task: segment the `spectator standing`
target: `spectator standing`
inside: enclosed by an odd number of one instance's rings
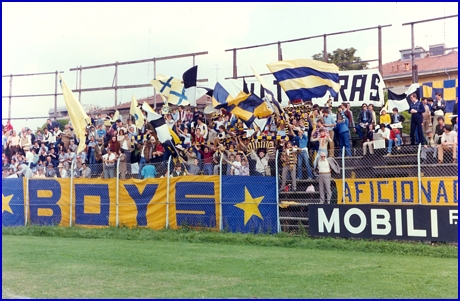
[[[432,108],[434,116],[433,121],[433,129],[436,133],[436,127],[438,123],[438,117],[444,117],[446,106],[446,101],[442,99],[442,93],[438,92],[435,95],[435,99]]]
[[[423,131],[422,127],[423,119],[423,113],[426,111],[423,105],[417,98],[417,94],[413,93],[410,96],[411,103],[409,112],[412,114],[411,120],[410,137],[412,145],[416,145],[416,142],[423,143]]]
[[[282,178],[281,189],[284,189],[286,184],[287,176],[288,172],[290,171],[292,181],[292,185],[293,191],[296,191],[296,174],[297,152],[297,148],[294,148],[292,142],[287,140],[285,148],[281,154],[281,160],[283,168],[282,171]]]
[[[333,129],[336,125],[336,121],[332,114],[329,114],[329,110],[327,109],[323,109],[322,114],[323,112],[323,118],[324,126],[328,132],[329,134],[330,140],[331,138],[329,145],[329,156],[333,157],[334,155],[334,151],[335,147],[334,142],[334,133]]]
[[[109,178],[114,178],[115,174],[115,167],[116,155],[112,152],[110,148],[107,148],[107,152],[106,154],[102,156],[104,164],[104,178],[108,179]]]
[[[334,158],[327,158],[326,153],[327,152],[321,151],[319,157],[319,159],[315,161],[315,169],[317,168],[318,172],[318,176],[320,199],[320,204],[325,204],[323,203],[329,204],[331,200],[332,193],[331,188],[331,169],[338,173],[340,172],[340,168],[338,164]],[[325,196],[325,191],[326,193],[326,199]]]

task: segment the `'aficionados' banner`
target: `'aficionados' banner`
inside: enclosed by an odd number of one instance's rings
[[[364,103],[380,107],[384,105],[384,95],[383,91],[385,85],[382,77],[377,69],[370,69],[368,70],[344,71],[339,71],[339,80],[341,87],[337,96],[333,98],[333,107],[336,107],[343,102],[349,102],[353,106],[360,106]],[[323,98],[313,98],[312,100],[313,104],[325,105],[330,95],[328,92]]]

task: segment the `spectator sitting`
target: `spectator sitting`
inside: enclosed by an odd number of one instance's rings
[[[67,173],[67,170],[64,169],[63,163],[59,163],[58,166],[58,176],[61,178],[69,178],[70,174]]]
[[[363,140],[363,154],[365,157],[366,153],[367,147],[369,148],[369,152],[370,154],[374,154],[374,144],[373,139],[374,127],[371,123],[371,125],[369,125],[369,131],[364,135]]]
[[[405,120],[404,116],[399,114],[398,108],[393,108],[393,113],[391,117],[391,123],[392,125],[399,124],[399,128],[402,128],[402,124]]]
[[[389,156],[391,155],[391,151],[394,141],[395,138],[393,132],[387,128],[383,123],[382,125],[381,123],[380,128],[377,132],[381,134],[383,139],[388,143],[387,152],[387,156]]]
[[[401,137],[400,130],[397,128],[395,127],[391,129],[391,130],[393,134],[395,143],[397,147],[397,151],[398,150],[402,149],[399,147],[401,146],[403,142]]]
[[[54,165],[52,163],[48,163],[47,168],[45,174],[46,177],[49,178],[56,178],[57,176],[55,168],[54,170]]]
[[[444,133],[441,137],[441,145],[438,146],[438,154],[439,164],[443,164],[444,152],[449,151],[447,152],[452,152],[453,159],[453,163],[457,163],[457,133],[452,131],[452,127],[449,125],[445,125],[444,129]]]
[[[38,167],[36,172],[33,176],[32,178],[46,178],[45,173],[44,175],[43,167]]]
[[[421,155],[422,163],[425,164],[427,163],[427,153],[432,152],[433,154],[433,158],[436,158],[438,149],[437,148],[437,144],[435,140],[433,134],[433,132],[430,127],[427,131],[427,135],[425,138],[425,142],[423,147],[421,150]]]
[[[382,108],[380,112],[380,118],[379,123],[381,124],[385,124],[387,127],[390,123],[391,125],[391,119],[390,115],[387,114],[387,110],[384,108]]]

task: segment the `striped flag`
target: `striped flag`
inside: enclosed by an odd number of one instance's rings
[[[388,96],[387,107],[389,110],[393,110],[393,108],[397,108],[399,112],[401,112],[409,110],[410,106],[409,102],[410,102],[409,98],[410,94],[415,93],[418,95],[419,85],[420,84],[416,83],[410,86],[405,93],[401,94],[397,94],[388,89]]]
[[[207,93],[207,90],[203,88],[197,87],[197,76],[198,66],[196,65],[184,72],[182,77],[183,79],[183,85],[185,90],[185,94],[190,105],[195,107],[197,105],[196,101]]]
[[[275,62],[267,65],[268,67],[275,77],[280,85],[286,93],[290,101],[293,101],[297,99],[305,100],[318,97],[323,97],[328,91],[334,98],[340,90],[339,75],[339,69],[336,65],[314,60],[306,59],[297,59],[295,60],[290,60]]]
[[[283,116],[284,111],[281,106],[281,105],[275,97],[273,93],[266,87],[268,87],[261,76],[256,72],[252,66],[251,67],[256,78],[259,82],[261,86],[261,97],[262,95],[262,91],[266,94],[265,97],[272,106],[276,115],[280,115]]]
[[[142,109],[147,112],[147,117],[150,124],[152,125],[156,132],[158,138],[161,143],[165,143],[167,141],[172,139],[169,129],[165,122],[164,117],[158,114],[151,108],[149,104],[145,101],[142,106]]]

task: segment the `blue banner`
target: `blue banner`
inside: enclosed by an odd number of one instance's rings
[[[15,179],[2,179],[2,226],[24,226],[25,221],[24,212],[24,186],[22,177]]]
[[[276,179],[273,177],[222,176],[222,205],[223,229],[233,232],[254,233],[277,233],[277,209],[276,186]]]

